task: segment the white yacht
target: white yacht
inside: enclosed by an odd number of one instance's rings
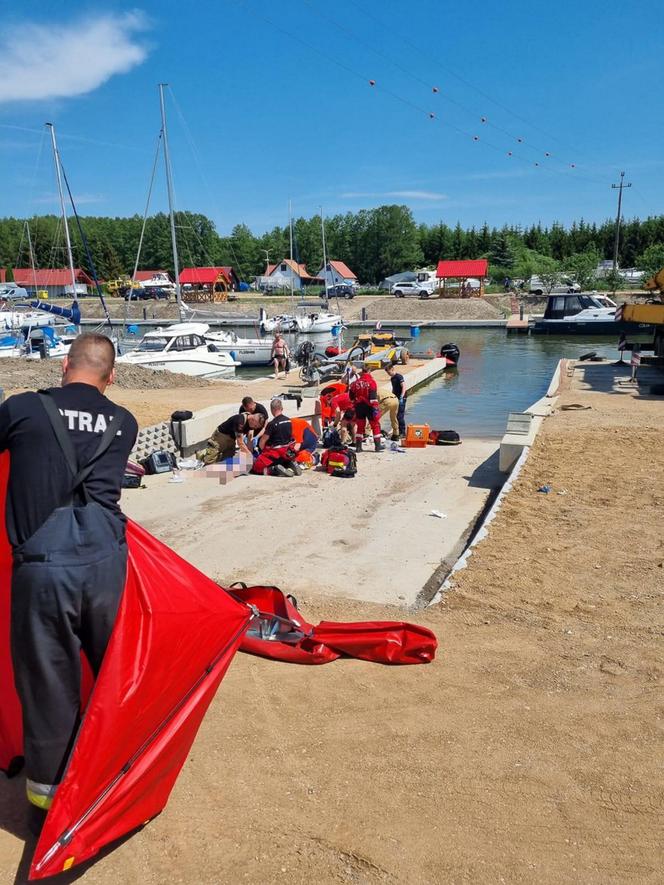
[[[625,331],[649,331],[650,327],[643,324],[638,324],[622,321],[621,316],[616,314],[618,305],[606,295],[591,292],[584,293],[552,294],[548,296],[547,305],[543,316],[535,318],[533,329],[534,333],[563,334],[593,334],[610,335]]]
[[[234,332],[223,330],[213,330],[206,333],[205,337],[206,341],[213,344],[219,351],[228,353],[243,366],[255,366],[268,365],[271,360],[273,339],[268,337],[256,338],[244,338],[239,336]]]
[[[197,377],[212,378],[226,376],[234,373],[236,366],[241,364],[226,351],[219,350],[215,344],[206,340],[209,330],[209,325],[201,323],[180,323],[146,333],[139,343],[136,349],[125,354],[117,359],[118,364],[136,365],[156,370],[165,370]]]
[[[342,318],[340,314],[334,314],[323,311],[319,311],[308,314],[280,315],[268,318],[265,310],[261,309],[260,321],[263,331],[269,333],[277,331],[285,332],[290,331],[302,334],[313,333],[331,333],[334,328],[342,326]]]

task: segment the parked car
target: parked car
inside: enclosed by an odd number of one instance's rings
[[[410,295],[419,297],[421,299],[427,299],[431,294],[426,287],[416,281],[409,282],[405,281],[393,284],[390,290],[391,294],[398,298],[402,298]]]
[[[168,300],[171,294],[168,290],[158,287],[151,287],[147,288],[129,288],[127,292],[124,295],[125,300],[149,300],[153,299],[162,300]]]
[[[581,288],[579,284],[574,282],[568,277],[562,277],[559,282],[551,290],[549,294],[563,294],[579,292]],[[533,294],[540,296],[547,293],[547,289],[538,277],[534,276],[530,278],[528,290],[529,294]]]
[[[353,286],[346,284],[339,284],[327,288],[325,297],[328,299],[333,298],[340,298],[351,299],[355,297],[355,292]]]
[[[1,285],[0,286],[0,298],[3,300],[16,300],[27,299],[29,296],[27,290],[13,283],[6,283]]]

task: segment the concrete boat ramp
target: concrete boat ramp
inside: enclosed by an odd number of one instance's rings
[[[492,491],[500,487],[503,479],[498,471],[498,439],[465,439],[459,446],[374,452],[372,443],[358,458],[358,474],[352,479],[335,478],[318,471],[307,471],[300,477],[287,478],[240,476],[225,485],[203,471],[182,471],[183,482],[172,482],[170,474],[145,477],[144,489],[124,492],[122,506],[126,513],[215,580],[225,585],[237,580],[259,584],[273,584],[300,597],[325,595],[410,606],[427,604],[462,551]],[[219,422],[236,410],[244,392],[269,402],[268,386],[278,391],[284,382],[270,381],[251,385],[228,396],[217,406],[206,408],[191,420],[198,437],[208,435]],[[417,361],[402,368],[410,390],[443,371],[443,360]],[[306,397],[298,413],[294,402],[285,402],[287,414],[310,415],[314,400]]]
[[[329,594],[340,597],[407,605],[427,603],[441,582],[436,580],[427,599],[430,579],[455,560],[493,488],[499,484],[496,440],[466,439],[461,446],[410,449],[403,453],[367,451],[358,456],[358,474],[352,479],[333,478],[317,471],[306,471],[302,477],[285,478],[242,476],[225,485],[199,471],[184,472],[184,483],[169,482],[170,473],[145,478],[145,489],[123,495],[123,510],[209,576],[225,585],[237,580],[255,584],[276,585],[298,597]],[[444,519],[430,514],[434,510],[444,514]]]

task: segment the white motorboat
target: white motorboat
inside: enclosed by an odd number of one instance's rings
[[[175,294],[176,290],[175,284],[165,272],[157,272],[150,278],[141,282],[140,287],[149,292],[150,289],[160,289]]]
[[[536,333],[561,334],[593,334],[610,335],[625,331],[635,331],[640,330],[649,331],[650,327],[640,324],[625,322],[616,317],[617,304],[607,296],[592,292],[586,293],[553,294],[548,296],[547,305],[543,316],[536,319],[532,330]]]
[[[244,338],[231,331],[223,330],[210,331],[205,335],[206,341],[213,344],[219,351],[228,353],[243,366],[255,366],[268,365],[271,361],[273,341],[271,338]]]
[[[277,331],[286,332],[296,332],[301,334],[316,333],[331,333],[335,327],[342,327],[342,315],[329,313],[324,311],[319,311],[308,314],[291,314],[279,315],[268,318],[265,310],[261,308],[260,322],[263,332],[272,333]]]
[[[210,328],[206,323],[180,323],[146,333],[135,349],[116,359],[118,364],[136,365],[155,370],[165,370],[203,378],[215,378],[233,374],[239,363],[227,351],[219,350],[215,344],[205,340]]]

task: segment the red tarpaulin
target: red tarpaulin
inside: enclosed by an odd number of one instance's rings
[[[259,609],[260,619],[253,622],[242,641],[241,650],[255,655],[292,663],[309,664],[324,664],[345,656],[378,663],[403,665],[427,663],[433,660],[437,646],[436,636],[427,628],[403,622],[322,622],[314,626],[305,621],[293,600],[276,587],[249,587],[242,586],[229,588],[231,592],[244,602]]]
[[[127,582],[113,634],[68,767],[39,838],[30,871],[31,880],[61,872],[97,853],[102,847],[155,816],[163,808],[209,704],[238,647],[251,617],[250,610],[134,523],[128,523],[129,556]],[[6,768],[12,758],[21,754],[20,707],[14,690],[9,647],[9,552],[2,519],[0,595],[0,712],[0,764]],[[8,457],[0,457],[3,493],[6,486]]]
[[[387,622],[309,625],[277,588],[232,589],[233,597],[136,524],[129,521],[127,531],[129,552],[127,581],[112,637],[98,678],[94,686],[65,776],[56,794],[37,845],[30,870],[30,879],[45,878],[80,863],[162,811],[205,713],[238,647],[274,659],[303,663],[326,663],[345,655],[383,663],[424,663],[433,659],[437,642],[431,632],[415,625]],[[9,462],[7,454],[0,455],[0,768],[6,769],[22,754],[21,709],[14,687],[9,643],[11,554],[4,527],[4,504]],[[89,675],[81,693],[85,699],[89,690]],[[259,637],[266,630],[273,632],[269,641]],[[259,625],[244,636],[251,623]]]

